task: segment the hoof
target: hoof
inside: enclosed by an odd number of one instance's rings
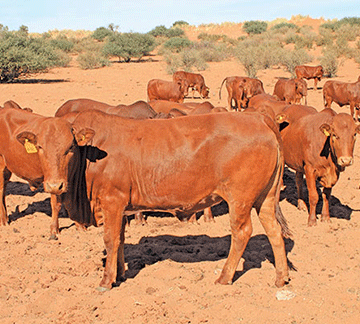
[[[51,234],[49,238],[49,240],[58,240],[58,238],[56,234]]]
[[[215,284],[228,285],[232,285],[232,281],[224,281],[220,280],[220,278],[218,279],[214,282]]]
[[[110,291],[112,289],[108,288],[99,286],[99,287],[96,288],[97,291],[102,292]]]

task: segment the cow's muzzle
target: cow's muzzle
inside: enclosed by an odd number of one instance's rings
[[[44,183],[44,190],[49,193],[58,195],[63,193],[66,192],[67,189],[66,182],[59,180],[61,181],[56,181],[50,182],[48,181]]]
[[[338,158],[338,165],[342,167],[346,167],[351,165],[353,162],[353,157],[349,156],[343,156]]]

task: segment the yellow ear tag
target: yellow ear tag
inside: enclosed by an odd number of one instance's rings
[[[330,135],[330,133],[325,129],[323,129],[323,134],[324,132],[325,136],[329,137]]]
[[[85,135],[82,135],[82,141],[85,141],[86,138]]]
[[[28,139],[25,139],[24,147],[25,147],[27,153],[32,154],[32,153],[36,153],[38,152],[36,147],[35,145],[28,141]]]

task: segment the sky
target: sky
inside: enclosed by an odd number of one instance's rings
[[[110,23],[119,26],[118,31],[123,32],[136,32],[145,33],[160,25],[170,28],[174,22],[182,20],[196,26],[202,24],[230,22],[238,23],[253,20],[271,21],[277,18],[284,18],[289,19],[294,15],[308,15],[312,18],[339,19],[346,17],[360,17],[360,0],[354,0],[294,0],[283,1],[273,0],[262,1],[250,0],[205,0],[130,0],[88,0],[84,1],[72,0],[0,0],[0,24],[7,27],[11,30],[17,30],[23,25],[28,27],[29,32],[41,33],[56,29],[87,30],[93,31],[99,27],[108,27]]]

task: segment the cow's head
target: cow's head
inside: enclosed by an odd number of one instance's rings
[[[342,113],[333,117],[333,121],[330,123],[325,123],[320,126],[320,130],[328,137],[328,142],[330,146],[330,150],[334,161],[340,168],[342,170],[353,163],[353,153],[356,136],[356,134],[360,132],[360,124],[358,127],[355,123],[353,119],[349,114]]]
[[[16,135],[17,140],[24,145],[27,154],[36,154],[38,155],[44,177],[44,190],[50,193],[59,195],[67,191],[69,170],[77,157],[79,150],[77,143],[73,134],[71,124],[64,119],[51,117],[44,120],[37,126],[36,131],[24,131]]]
[[[324,70],[322,66],[318,66],[316,72],[316,77],[318,78],[319,82],[324,74]]]
[[[208,98],[209,94],[209,92],[210,88],[205,85],[203,85],[201,89],[201,93],[200,93],[203,99],[204,97],[204,99]]]

